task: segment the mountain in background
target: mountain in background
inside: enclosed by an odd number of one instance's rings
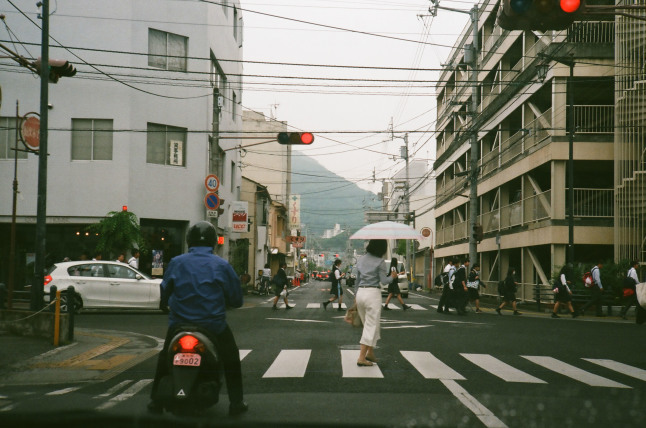
[[[331,172],[313,158],[299,154],[295,151],[292,160],[292,194],[301,194],[301,223],[308,229],[310,235],[321,237],[326,229],[334,229],[336,223],[343,229],[349,228],[351,234],[365,225],[364,216],[364,210],[378,210],[382,203],[377,199],[377,195],[369,191],[362,189],[352,182]]]

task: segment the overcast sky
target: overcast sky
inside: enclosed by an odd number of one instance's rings
[[[424,69],[437,69],[446,58],[468,20],[468,15],[440,10],[435,18],[429,15],[430,0],[242,0],[244,27],[244,59],[250,61],[345,66],[336,68],[256,64],[245,63],[245,89],[242,100],[243,106],[287,122],[296,129],[316,132],[315,144],[302,150],[332,171],[359,184],[363,188],[378,192],[381,186],[371,182],[374,168],[378,179],[392,176],[405,165],[399,156],[402,139],[385,142],[391,136],[374,132],[388,130],[392,119],[396,136],[403,136],[403,132],[423,130],[409,135],[410,152],[413,158],[430,159],[434,158],[435,100],[435,81],[438,75],[437,71],[385,70],[354,68],[358,66]],[[475,1],[442,0],[440,5],[469,11]],[[288,76],[292,78],[256,77],[251,75],[274,76]],[[359,79],[365,80],[326,80],[322,78]],[[322,26],[339,27],[357,32],[328,28]],[[378,34],[386,37],[362,34],[358,32]],[[324,25],[317,26],[296,20]],[[330,131],[345,131],[335,135]],[[297,77],[313,78],[306,81]]]

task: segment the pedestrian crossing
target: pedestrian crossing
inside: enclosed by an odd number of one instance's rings
[[[306,309],[323,309],[323,302],[310,302],[304,304]],[[407,304],[410,308],[408,310],[422,311],[426,311],[429,309],[419,304]],[[392,303],[389,303],[389,309],[397,311],[398,310],[404,310],[401,306],[396,305]],[[338,302],[333,302],[328,305],[327,309],[338,309],[339,307]],[[295,302],[290,300],[289,305],[293,307],[303,306],[302,303]],[[281,309],[285,309],[286,306],[284,302],[276,304],[277,308]],[[349,309],[345,302],[341,304],[341,309],[345,310]],[[428,305],[430,308],[437,309],[437,305]],[[273,298],[264,302],[267,303],[273,303]]]
[[[533,355],[503,356],[506,361],[492,354],[459,353],[459,355],[481,371],[470,368],[455,369],[455,358],[443,360],[429,351],[399,350],[402,358],[389,359],[387,364],[382,362],[383,368],[377,363],[370,367],[357,367],[359,350],[342,348],[337,356],[341,367],[340,378],[354,379],[361,378],[382,382],[394,379],[400,380],[402,371],[408,371],[412,368],[421,381],[428,380],[438,380],[450,390],[463,388],[457,384],[467,386],[469,380],[480,380],[480,373],[487,373],[496,377],[505,382],[520,384],[536,384],[561,383],[557,378],[598,388],[611,388],[626,389],[641,388],[641,384],[636,383],[631,386],[625,383],[630,378],[646,383],[646,369],[610,359],[577,358],[566,362],[550,356]],[[243,366],[243,374],[254,373],[262,379],[304,379],[308,371],[314,353],[313,349],[281,349],[273,360],[266,362],[268,368],[261,370],[245,371],[245,365],[256,364],[256,360],[250,361],[249,356],[254,354],[254,349],[240,349],[240,356]],[[130,399],[138,394],[148,396],[148,387],[154,381],[151,377],[142,379],[127,379],[109,387],[106,391],[92,396],[96,403],[95,409],[102,411],[110,409]],[[43,394],[47,396],[64,396],[75,393],[86,386],[78,386],[56,389]],[[7,397],[0,396],[0,413],[13,410],[18,405]],[[523,364],[523,369],[516,367],[509,363],[520,358],[533,363],[534,367]],[[621,379],[613,379],[613,373],[619,375]],[[547,375],[548,371],[558,376]]]

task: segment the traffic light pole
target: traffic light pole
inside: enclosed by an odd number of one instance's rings
[[[45,260],[46,250],[46,209],[47,187],[47,165],[48,147],[47,143],[48,127],[48,106],[49,62],[49,0],[42,0],[42,31],[41,62],[42,66],[40,72],[40,119],[39,142],[39,164],[38,173],[36,235],[35,241],[36,247],[34,280],[32,283],[30,308],[35,311],[41,309],[43,305]]]

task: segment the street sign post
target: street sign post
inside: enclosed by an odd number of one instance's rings
[[[215,193],[207,193],[207,194],[204,199],[204,203],[207,210],[216,211],[219,207],[220,203],[220,199],[218,195]]]
[[[208,192],[216,192],[218,189],[220,184],[219,180],[217,176],[213,174],[209,174],[205,179],[205,186]]]

